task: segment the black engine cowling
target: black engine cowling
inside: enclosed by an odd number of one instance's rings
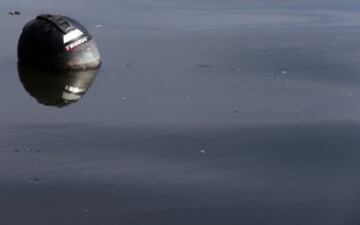
[[[75,20],[65,16],[45,14],[47,15],[38,15],[37,18],[27,23],[24,27],[18,43],[18,59],[20,63],[45,68],[68,70],[78,70],[95,69],[101,66],[101,58],[98,49],[94,40],[85,27]]]

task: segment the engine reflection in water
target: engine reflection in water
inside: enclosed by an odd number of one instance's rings
[[[18,72],[20,80],[27,92],[41,104],[48,106],[63,107],[76,102],[83,97],[92,84],[98,72],[98,69],[65,71],[55,70],[45,70],[34,67],[26,66],[19,63],[18,66]]]

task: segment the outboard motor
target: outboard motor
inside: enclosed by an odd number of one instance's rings
[[[85,27],[75,20],[65,16],[45,14],[38,16],[24,26],[23,30],[18,43],[18,57],[19,63],[35,66],[41,68],[47,68],[65,70],[80,70],[95,69],[101,66],[101,58],[98,49],[94,40]]]

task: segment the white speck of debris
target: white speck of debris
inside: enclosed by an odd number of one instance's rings
[[[290,84],[286,84],[285,86],[286,88],[290,88],[292,86]]]
[[[10,10],[9,15],[19,15],[22,14],[18,11],[11,11]]]
[[[124,101],[126,100],[126,97],[121,97],[121,100]]]
[[[83,213],[90,213],[91,210],[87,208],[87,209],[82,210],[85,212]]]
[[[93,26],[96,28],[100,28],[104,26],[103,24],[97,24]]]
[[[347,95],[348,97],[352,97],[354,95],[352,93],[348,93]]]
[[[288,71],[282,70],[284,71],[281,71],[282,74],[288,74]]]
[[[202,149],[200,151],[201,154],[206,154],[206,150]]]
[[[268,53],[271,55],[275,54],[271,51]]]
[[[38,176],[40,177],[35,177],[31,178],[31,181],[36,183],[40,183],[45,181],[45,177]]]

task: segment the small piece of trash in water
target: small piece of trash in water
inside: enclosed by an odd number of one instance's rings
[[[89,213],[91,212],[91,209],[87,209],[89,208],[85,209],[84,208],[83,212],[88,214]]]
[[[104,26],[103,24],[98,24],[94,25],[94,28],[100,28]]]
[[[288,74],[288,71],[282,70],[284,71],[281,71],[282,74]]]
[[[42,152],[42,150],[40,149],[30,148],[26,149],[31,152]]]
[[[18,15],[22,14],[18,11],[9,11],[9,13],[7,14],[12,15]]]
[[[206,150],[202,149],[200,151],[201,154],[206,154]]]
[[[28,147],[24,149],[27,151],[32,152],[43,152],[41,151],[43,150],[34,148]]]
[[[126,97],[121,97],[121,100],[124,101],[126,100]]]
[[[42,152],[42,150],[41,149],[31,148],[19,149],[21,148],[16,148],[12,151],[16,152],[20,152],[24,150],[30,152]]]
[[[198,67],[201,68],[210,68],[213,66],[206,64],[199,64]]]
[[[352,97],[354,95],[352,93],[348,93],[347,95],[348,97]]]
[[[233,110],[233,113],[239,113],[239,111],[237,110]]]
[[[45,181],[45,179],[46,178],[42,177],[38,176],[40,177],[35,177],[31,178],[31,181],[34,182],[39,183]]]
[[[285,86],[286,88],[290,88],[292,86],[290,84],[286,84]]]

